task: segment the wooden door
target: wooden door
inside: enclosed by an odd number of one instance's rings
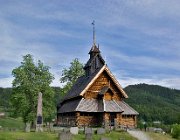
[[[114,120],[116,117],[116,113],[110,113],[110,125],[113,126],[114,126]]]
[[[97,123],[98,126],[101,126],[103,123],[103,114],[101,113],[96,113],[96,116],[95,116]]]

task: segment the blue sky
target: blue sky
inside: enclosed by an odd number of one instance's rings
[[[180,1],[178,0],[118,0],[90,0],[88,1],[82,0],[0,0],[0,87],[11,87],[11,83],[13,79],[11,73],[14,68],[19,66],[23,56],[29,53],[34,56],[35,62],[39,59],[46,65],[51,67],[51,73],[56,77],[52,84],[54,86],[61,86],[60,79],[62,69],[69,66],[71,61],[75,58],[79,58],[80,61],[85,64],[89,57],[88,53],[92,45],[92,21],[95,20],[96,24],[96,39],[100,46],[101,53],[112,72],[123,87],[128,85],[141,83],[156,84],[172,88],[180,89]]]

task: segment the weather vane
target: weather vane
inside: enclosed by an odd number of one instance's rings
[[[96,44],[95,35],[95,23],[94,19],[92,23],[93,27],[93,44],[95,45]]]

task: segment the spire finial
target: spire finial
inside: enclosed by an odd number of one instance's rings
[[[92,23],[93,27],[93,45],[97,44],[96,43],[96,42],[95,38],[96,40],[95,35],[95,22],[94,19]]]

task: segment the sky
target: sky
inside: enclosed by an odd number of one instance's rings
[[[93,43],[92,21],[95,20],[96,42],[99,46],[103,57],[112,73],[123,87],[135,84],[144,83],[164,86],[166,87],[180,89],[180,0],[87,0],[89,1],[81,0],[0,0],[0,87],[12,87],[11,83],[14,78],[11,73],[13,69],[21,65],[22,57],[27,54],[32,54],[36,64],[39,59],[46,65],[51,67],[50,72],[54,75],[55,79],[51,85],[54,86],[62,86],[59,80],[61,76],[63,68],[68,68],[73,59],[78,58],[81,63],[85,64],[89,58],[88,53]]]

